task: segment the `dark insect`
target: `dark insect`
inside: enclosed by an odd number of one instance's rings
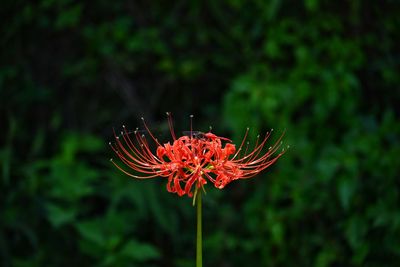
[[[205,138],[205,134],[203,132],[199,131],[182,131],[183,135],[191,137],[197,139],[203,139]]]

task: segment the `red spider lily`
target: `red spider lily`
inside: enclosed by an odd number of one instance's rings
[[[115,135],[116,143],[110,145],[116,154],[124,164],[138,173],[138,175],[130,173],[122,168],[111,159],[112,163],[120,170],[129,176],[140,179],[145,179],[159,176],[168,178],[167,190],[180,196],[186,195],[193,197],[193,187],[195,183],[195,192],[209,181],[213,183],[215,187],[221,189],[234,180],[251,178],[267,168],[283,155],[284,149],[276,154],[281,144],[282,135],[275,144],[266,151],[263,150],[271,133],[267,133],[260,142],[258,137],[255,146],[249,151],[249,145],[247,141],[248,128],[241,144],[237,150],[231,140],[216,135],[210,132],[198,134],[191,131],[189,135],[185,135],[177,138],[174,131],[171,115],[167,113],[169,126],[173,142],[162,144],[156,139],[142,118],[144,126],[148,134],[157,146],[155,153],[150,149],[147,139],[137,131],[134,132],[134,138],[130,138],[124,125],[120,136]]]

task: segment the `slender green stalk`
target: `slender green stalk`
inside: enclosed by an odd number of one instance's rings
[[[196,267],[202,267],[202,199],[201,199],[202,189],[198,190],[196,198],[197,210],[197,233],[196,252]]]

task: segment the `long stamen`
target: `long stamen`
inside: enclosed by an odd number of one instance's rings
[[[145,120],[142,116],[141,119],[145,128],[153,140],[157,145],[161,146],[161,145],[158,141],[154,136],[150,130],[145,122]]]
[[[110,159],[110,160],[112,163],[113,164],[121,171],[127,175],[134,178],[140,179],[144,179],[153,178],[159,176],[159,174],[155,174],[150,176],[140,176],[134,175],[128,172],[123,169],[117,164],[115,163],[113,159]]]
[[[125,126],[123,126],[123,127],[125,134],[122,134],[124,140],[127,146],[130,150],[134,157],[137,157],[138,159],[146,161],[147,160],[152,163],[160,163],[160,162],[149,150],[148,153],[144,153],[139,151],[130,138]],[[134,131],[135,137],[137,134],[137,130]],[[139,144],[140,146],[141,144],[138,140]]]
[[[234,159],[238,156],[238,155],[240,151],[241,151],[247,137],[249,131],[249,127],[247,127],[246,130],[245,134],[243,138],[240,146],[237,150],[237,151],[233,157],[231,158]]]
[[[190,138],[193,139],[193,119],[194,115],[190,115]]]
[[[169,112],[167,112],[168,123],[171,135],[174,141],[176,140],[176,136],[174,130],[172,118],[172,114]]]

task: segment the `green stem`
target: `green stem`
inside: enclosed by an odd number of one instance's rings
[[[197,233],[196,252],[196,267],[202,267],[202,208],[201,189],[199,189],[197,193],[196,199],[197,207]]]

